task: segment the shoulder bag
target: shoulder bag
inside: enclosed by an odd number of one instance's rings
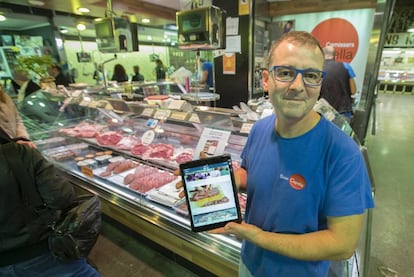
[[[67,261],[79,259],[87,257],[98,238],[101,226],[101,204],[98,196],[92,194],[78,196],[68,208],[63,211],[57,221],[53,222],[50,226],[52,231],[48,238],[49,248],[52,254],[57,258],[63,261]],[[12,152],[14,145],[10,143],[1,146],[9,166],[20,186],[25,204],[36,212],[38,211],[35,207],[46,206],[36,188],[35,181],[29,175],[28,171],[22,172],[17,172],[12,169],[21,169],[25,166],[20,157],[16,157],[16,153]]]

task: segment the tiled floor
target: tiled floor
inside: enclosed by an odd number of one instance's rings
[[[394,276],[407,277],[414,276],[414,207],[414,95],[405,95],[380,94],[377,99],[376,111],[377,121],[375,126],[376,134],[372,136],[370,127],[365,142],[368,149],[369,157],[376,184],[375,207],[373,214],[373,223],[370,266],[370,277]],[[137,236],[126,229],[106,222],[103,227],[102,234],[90,256],[91,261],[96,264],[103,277],[144,276],[210,276],[207,272],[193,266],[173,253],[166,251],[162,251],[160,247]],[[383,270],[382,274],[379,269]],[[397,276],[394,272],[398,272]]]
[[[377,113],[376,135],[367,134],[366,144],[376,184],[375,207],[373,215],[373,223],[370,272],[370,277],[384,276],[394,276],[409,277],[414,276],[414,182],[414,95],[388,94],[378,94],[376,107]],[[381,274],[378,268],[382,267],[388,268],[399,273],[398,276],[389,271],[387,275]]]

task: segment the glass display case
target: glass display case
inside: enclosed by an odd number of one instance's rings
[[[180,177],[174,174],[180,163],[193,159],[200,147],[205,129],[211,129],[228,135],[224,144],[224,152],[231,155],[234,167],[239,166],[241,153],[254,120],[248,118],[245,111],[202,106],[193,107],[179,100],[173,100],[165,104],[148,105],[126,102],[119,99],[107,99],[89,94],[78,97],[72,96],[53,95],[44,91],[39,91],[24,100],[20,108],[21,114],[32,138],[40,151],[68,177],[80,193],[91,192],[100,196],[105,214],[144,236],[218,276],[237,276],[240,253],[241,241],[232,236],[192,232],[182,188],[176,188]],[[342,118],[326,103],[319,101],[315,108],[356,140],[348,123]],[[365,222],[363,235],[358,250],[358,267],[363,268],[364,255],[369,244],[370,216]],[[270,106],[265,103],[249,103],[257,112],[262,114]],[[243,192],[239,192],[239,201],[243,214],[247,198]],[[357,263],[349,260],[344,270],[350,273]],[[211,146],[206,139],[201,145],[202,147]],[[112,106],[124,107],[122,112]],[[344,276],[353,276],[349,273]]]
[[[39,90],[20,107],[22,116],[32,138],[40,151],[62,171],[81,192],[88,191],[99,195],[102,200],[105,214],[211,272],[217,275],[234,276],[237,271],[241,242],[235,237],[192,232],[182,189],[175,187],[180,177],[173,174],[180,163],[192,159],[201,135],[205,127],[229,132],[228,140],[225,146],[224,152],[231,154],[235,167],[240,160],[240,154],[247,137],[232,126],[230,117],[222,111],[183,112],[182,110],[168,110],[152,106],[146,107],[138,114],[129,112],[119,113],[99,107],[80,106],[79,104],[65,104],[66,99]],[[239,197],[243,207],[247,197],[241,192]],[[188,119],[178,116],[173,112],[187,114]]]

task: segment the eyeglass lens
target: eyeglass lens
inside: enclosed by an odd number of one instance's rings
[[[276,65],[273,69],[273,74],[275,79],[282,82],[290,82],[294,81],[298,73],[301,73],[305,84],[314,85],[319,85],[322,81],[323,76],[323,72],[315,70],[302,70],[291,67],[277,66]]]

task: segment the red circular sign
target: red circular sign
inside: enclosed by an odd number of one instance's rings
[[[359,43],[358,34],[356,30],[352,24],[348,21],[344,19],[340,18],[332,18],[321,22],[313,29],[312,33],[319,41],[322,47],[329,45],[334,46],[336,55],[335,61],[344,62],[350,63],[356,55],[358,48]]]
[[[304,189],[306,185],[306,181],[305,181],[304,177],[299,174],[293,174],[289,179],[289,184],[292,188],[296,190],[300,190]]]

